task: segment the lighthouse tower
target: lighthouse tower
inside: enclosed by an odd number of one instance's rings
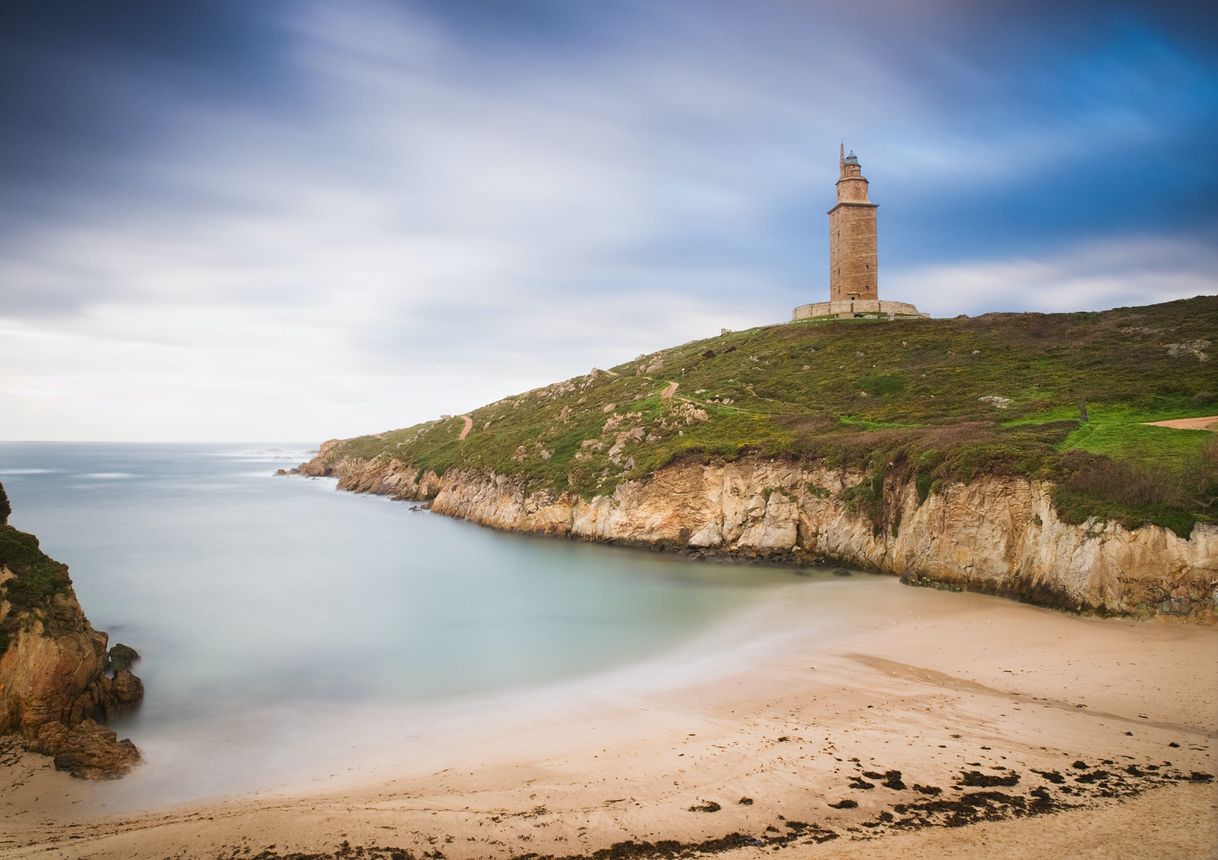
[[[876,204],[869,200],[869,182],[862,174],[858,158],[852,151],[847,155],[843,144],[839,151],[839,178],[836,183],[836,204],[828,211],[830,234],[830,257],[829,300],[798,306],[793,311],[792,320],[877,319],[923,318],[927,316],[910,303],[878,299]]]
[[[870,201],[868,196],[869,182],[862,174],[858,159],[853,152],[846,156],[843,143],[839,155],[840,177],[836,184],[836,204],[828,211],[830,230],[830,301],[878,300],[876,204]]]

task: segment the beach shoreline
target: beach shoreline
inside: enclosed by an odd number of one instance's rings
[[[45,761],[8,753],[0,799],[0,857],[219,857],[334,856],[344,842],[354,851],[385,845],[416,857],[585,856],[617,844],[620,856],[669,856],[644,847],[668,840],[726,856],[859,856],[880,846],[912,857],[950,856],[983,837],[1011,856],[1061,850],[1091,831],[1095,848],[1128,856],[1204,856],[1218,841],[1218,788],[1211,780],[1218,727],[1218,631],[1197,626],[1071,616],[990,597],[905,588],[892,578],[863,576],[788,590],[744,618],[657,661],[562,688],[515,707],[486,709],[386,750],[380,762],[280,792],[132,811],[105,810],[96,800],[99,788],[53,772]]]

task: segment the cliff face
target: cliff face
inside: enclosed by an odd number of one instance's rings
[[[667,466],[649,478],[619,484],[611,494],[586,499],[574,494],[525,493],[518,483],[500,475],[454,470],[441,476],[383,457],[370,460],[336,458],[335,443],[327,443],[314,460],[300,468],[304,475],[336,475],[340,489],[431,501],[431,510],[505,530],[562,535],[594,540],[648,544],[703,553],[806,562],[830,560],[895,574],[914,584],[937,584],[1011,596],[1055,607],[1118,614],[1169,614],[1213,622],[1218,598],[1218,527],[1197,524],[1188,540],[1156,525],[1130,530],[1113,523],[1068,524],[1056,515],[1049,484],[1020,478],[988,477],[966,484],[950,484],[921,498],[913,482],[889,479],[864,499],[857,493],[865,474],[783,461],[754,459],[707,465],[690,463]]]
[[[143,692],[141,681],[127,668],[132,651],[117,645],[113,653],[127,658],[111,660],[106,634],[93,629],[78,603],[65,566],[45,556],[33,536],[14,529],[0,517],[0,734],[17,733],[31,750],[53,756],[57,768],[85,778],[107,778],[125,775],[139,760],[139,753],[130,741],[122,740],[99,723],[139,701]]]

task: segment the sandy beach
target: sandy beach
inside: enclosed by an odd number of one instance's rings
[[[674,857],[702,853],[730,857],[940,857],[991,856],[1207,857],[1218,843],[1218,804],[1213,743],[1218,729],[1218,630],[1188,625],[1076,617],[988,597],[909,588],[887,577],[859,576],[792,589],[678,653],[608,676],[486,707],[405,738],[378,759],[280,792],[179,806],[118,811],[104,802],[109,786],[75,781],[50,769],[47,760],[6,751],[0,783],[0,857],[138,858],[185,857]]]

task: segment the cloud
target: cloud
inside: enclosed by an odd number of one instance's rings
[[[1214,256],[1205,249],[1216,216],[1204,171],[1162,173],[1155,149],[1183,138],[1204,111],[1214,70],[1183,42],[1154,29],[1115,39],[1106,20],[1055,13],[1045,19],[1076,34],[1069,51],[963,4],[862,3],[829,8],[780,3],[530,5],[506,15],[492,5],[367,2],[354,6],[315,2],[291,6],[235,4],[181,54],[172,47],[201,9],[153,4],[141,33],[115,41],[103,20],[89,18],[67,43],[48,38],[20,54],[22,130],[13,158],[0,167],[0,438],[316,439],[405,425],[700,336],[785,319],[790,307],[825,295],[825,211],[832,200],[837,141],[844,136],[862,155],[881,209],[881,291],[946,315],[995,309],[1067,309],[1154,300],[1213,289]],[[1151,217],[1125,199],[1054,196],[1060,189],[1149,188],[1157,199],[1199,199],[1203,217],[1166,204]],[[54,94],[87,92],[83,115],[58,116]]]
[[[1218,293],[1218,246],[1214,242],[1147,236],[1133,236],[1079,243],[1050,255],[952,262],[909,269],[887,279],[885,290],[889,295],[915,301],[920,309],[937,316],[1005,311],[1067,312],[1149,304]]]

